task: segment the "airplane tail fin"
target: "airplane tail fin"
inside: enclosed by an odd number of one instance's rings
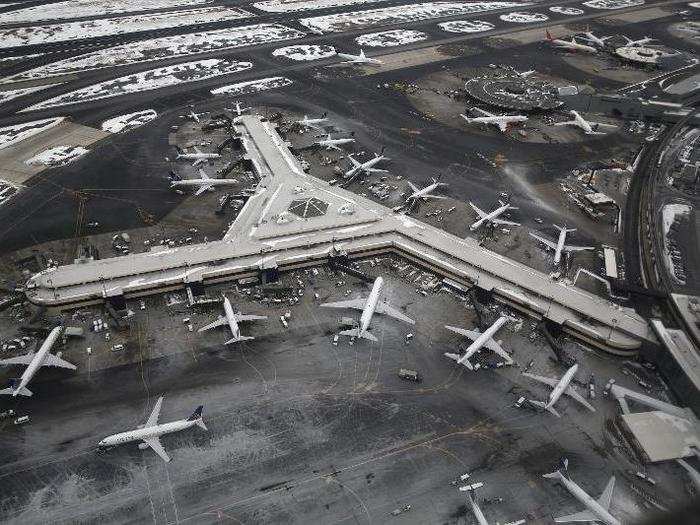
[[[359,329],[355,328],[354,329],[346,330],[339,332],[339,335],[341,335],[353,337],[366,339],[375,342],[379,341],[375,336],[370,333],[366,331],[362,332]]]
[[[559,413],[552,407],[543,402],[534,400],[530,400],[530,404],[531,403],[535,406],[539,407],[551,413],[557,417],[561,417]]]
[[[202,405],[198,406],[190,417],[186,421],[195,422],[196,425],[205,430],[208,430],[202,419],[202,415],[203,407]]]
[[[26,397],[30,397],[34,394],[27,388],[23,386],[20,390],[15,388],[15,381],[13,380],[10,387],[0,390],[0,395],[10,395],[14,397],[20,395]]]
[[[225,345],[227,345],[238,342],[249,340],[253,340],[254,338],[255,337],[247,336],[238,336],[238,337],[230,339],[225,342]]]
[[[565,224],[562,226],[560,226],[555,224],[553,225],[557,230],[561,231],[565,231],[569,233],[574,232],[578,229],[574,228],[567,228]]]
[[[543,475],[544,478],[555,479],[561,479],[562,475],[562,474],[560,470],[556,470],[556,471],[550,473],[544,474]]]

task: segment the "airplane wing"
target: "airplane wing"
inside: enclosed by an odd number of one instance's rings
[[[202,154],[202,152],[197,146],[193,146],[193,148],[196,154]]]
[[[161,410],[162,402],[165,397],[161,396],[157,400],[152,412],[143,427],[151,427],[157,425],[159,416]]]
[[[408,184],[411,189],[414,193],[420,190],[419,189],[419,188],[414,185],[414,184],[409,181],[407,181]]]
[[[396,319],[400,320],[409,324],[415,324],[415,321],[402,313],[388,304],[384,302],[378,302],[375,309],[376,313],[387,315]]]
[[[325,307],[334,308],[352,308],[356,309],[363,310],[365,305],[365,299],[357,299],[353,300],[343,301],[336,302],[324,303],[319,306]]]
[[[203,169],[200,168],[198,171],[201,178],[201,179],[206,180],[210,179],[210,178]]]
[[[545,384],[553,388],[558,384],[558,380],[536,375],[524,371],[522,375]]]
[[[597,522],[600,520],[594,514],[587,510],[586,510],[573,514],[572,514],[554,518],[555,523],[581,522]]]
[[[568,121],[555,123],[554,126],[575,125],[577,125],[579,124],[575,121],[577,120],[570,120]]]
[[[570,386],[565,390],[565,394],[566,394],[574,399],[591,411],[595,413],[595,409],[592,405]]]
[[[11,358],[5,359],[0,360],[0,365],[16,365],[20,364],[25,365],[29,365],[34,356],[34,353],[30,353],[24,355]]]
[[[194,167],[195,167],[206,162],[208,160],[203,158],[197,158],[199,159],[195,159],[192,165]]]
[[[217,320],[202,327],[198,329],[198,332],[202,332],[217,327],[221,326],[228,325],[228,320],[224,317],[219,317]]]
[[[78,368],[73,364],[58,357],[58,356],[48,353],[50,354],[46,354],[44,361],[41,366],[48,366],[64,368],[75,370]]]
[[[371,173],[389,173],[389,171],[385,169],[369,168],[365,168],[365,171],[367,171]]]
[[[241,322],[259,320],[263,320],[267,319],[267,316],[252,315],[240,314],[236,314],[236,317],[237,321]]]
[[[449,197],[438,195],[430,194],[426,194],[422,196],[423,198],[438,199],[446,199]]]
[[[521,224],[516,222],[500,219],[492,219],[493,224],[503,225],[520,226]]]
[[[589,124],[593,127],[601,127],[616,128],[619,126],[612,124],[597,122],[590,122],[589,120]]]
[[[210,185],[202,184],[193,195],[198,196],[209,190],[211,187]]]
[[[534,238],[541,242],[547,246],[552,249],[556,249],[557,244],[553,242],[536,234],[530,232],[529,235]]]
[[[470,207],[475,211],[480,218],[484,218],[487,214],[471,202],[469,202]]]
[[[351,156],[346,157],[350,160],[353,166],[354,167],[358,167],[362,164]]]
[[[564,251],[575,251],[592,250],[596,248],[589,246],[577,246],[565,245],[563,248]]]
[[[605,489],[597,501],[604,509],[609,510],[610,504],[611,504],[612,496],[616,479],[615,476],[611,476],[607,484]]]
[[[453,326],[445,325],[445,328],[453,332],[463,336],[467,337],[472,340],[476,340],[481,334],[481,333],[478,329],[474,330],[470,330]]]
[[[484,346],[498,355],[507,361],[507,362],[512,363],[512,359],[510,355],[492,338],[487,341]]]
[[[169,462],[171,461],[171,459],[162,446],[158,437],[152,437],[144,439],[144,443],[154,450],[164,461]]]
[[[507,131],[508,123],[504,121],[497,121],[496,124],[501,132],[505,133]]]
[[[489,117],[495,116],[495,114],[493,113],[491,113],[483,109],[476,107],[473,108],[473,110],[479,113],[484,116]]]

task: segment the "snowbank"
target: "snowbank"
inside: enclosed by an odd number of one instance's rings
[[[0,128],[0,149],[4,148],[38,134],[57,125],[65,120],[65,117],[52,118],[28,122]]]
[[[269,77],[267,78],[227,85],[210,91],[214,95],[224,94],[237,95],[241,95],[255,93],[271,89],[284,87],[293,84],[292,80],[285,77]]]
[[[284,57],[296,61],[309,61],[332,57],[337,53],[334,47],[329,45],[296,45],[275,49],[271,54],[276,57]]]
[[[465,21],[454,21],[439,23],[438,27],[444,31],[455,33],[474,33],[492,30],[495,26],[489,22],[475,20],[471,21]]]
[[[548,16],[540,13],[520,12],[512,12],[506,14],[500,15],[499,18],[504,21],[514,23],[529,23],[542,22],[548,20]]]
[[[81,146],[67,146],[57,146],[44,151],[27,160],[25,164],[32,165],[43,165],[51,167],[66,165],[76,160],[85,154],[89,152],[89,150]]]
[[[428,35],[422,32],[413,30],[400,30],[393,30],[368,34],[359,36],[355,40],[360,46],[375,47],[392,47],[427,40]]]
[[[157,114],[155,110],[151,109],[141,111],[127,114],[114,117],[105,121],[101,125],[101,129],[106,132],[115,133],[127,132],[137,128],[157,118]]]

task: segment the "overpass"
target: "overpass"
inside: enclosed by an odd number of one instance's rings
[[[394,253],[467,286],[476,286],[490,292],[499,300],[540,319],[547,319],[562,326],[564,330],[589,343],[617,354],[633,354],[645,341],[656,342],[656,338],[647,321],[632,310],[564,282],[556,281],[539,271],[483,248],[472,238],[463,239],[401,214],[396,214],[386,207],[306,174],[272,124],[255,116],[243,116],[236,128],[246,150],[246,156],[261,177],[255,193],[247,202],[222,240],[174,248],[156,246],[148,252],[94,261],[89,260],[42,271],[28,280],[26,288],[27,297],[33,303],[59,309],[99,303],[111,297],[131,298],[181,288],[190,283],[214,283],[322,264],[340,255],[356,259],[383,253]]]

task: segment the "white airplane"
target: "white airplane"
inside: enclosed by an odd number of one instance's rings
[[[583,34],[585,35],[582,37],[600,48],[605,48],[605,41],[611,39],[613,36],[598,37],[590,31]]]
[[[172,181],[170,188],[189,187],[194,186],[198,188],[194,194],[196,197],[207,191],[212,190],[217,186],[233,185],[238,183],[237,179],[213,179],[208,176],[205,171],[199,168],[200,179],[185,179]]]
[[[595,412],[595,408],[591,405],[579,394],[574,389],[570,384],[574,377],[578,368],[578,364],[574,364],[560,379],[556,379],[544,377],[525,372],[522,374],[525,376],[545,384],[553,388],[548,398],[547,402],[531,401],[534,405],[541,407],[560,418],[560,414],[554,408],[554,406],[561,396],[565,394],[571,397],[592,412]]]
[[[516,71],[518,70],[513,69],[512,72],[517,76],[522,78],[526,78],[530,76],[535,73],[536,73],[536,70],[529,70],[521,72]]]
[[[215,159],[219,159],[221,155],[217,153],[207,153],[203,152],[195,146],[192,148],[196,151],[193,153],[178,153],[175,160],[189,160],[193,161],[192,166],[197,166],[201,164]]]
[[[471,345],[466,350],[464,355],[449,353],[444,353],[445,356],[468,368],[470,371],[475,369],[469,360],[475,353],[479,352],[485,347],[494,352],[506,360],[507,364],[512,364],[513,360],[510,356],[493,338],[495,334],[509,319],[505,316],[501,316],[486,330],[482,334],[478,329],[472,330],[446,325],[445,328],[460,335],[467,337],[473,341]]]
[[[330,134],[328,134],[327,138],[319,141],[314,144],[326,148],[326,150],[333,150],[342,151],[342,149],[338,146],[355,142],[355,138],[340,138],[332,139]]]
[[[480,218],[470,226],[470,230],[474,231],[480,227],[485,222],[489,222],[498,225],[504,225],[519,226],[521,223],[499,219],[499,216],[508,210],[519,209],[499,200],[500,206],[494,210],[488,213],[485,212],[471,202],[468,203]]]
[[[361,163],[356,160],[350,155],[347,157],[351,162],[353,166],[344,174],[345,178],[351,177],[361,172],[368,174],[375,173],[388,173],[388,170],[374,168],[375,165],[384,160],[390,160],[382,154],[377,154],[375,153],[373,158]]]
[[[153,410],[147,421],[143,425],[139,425],[136,429],[111,435],[103,439],[98,443],[98,447],[105,448],[136,441],[143,441],[138,445],[140,450],[144,450],[149,447],[153,449],[164,461],[169,462],[171,459],[164,449],[159,439],[162,435],[181,431],[196,425],[204,430],[208,430],[202,419],[202,412],[203,406],[199,406],[189,418],[161,424],[157,424],[163,399],[162,395],[157,401]]]
[[[417,187],[409,181],[407,181],[413,193],[406,198],[406,202],[414,202],[420,200],[428,200],[429,198],[438,199],[444,199],[448,198],[444,196],[434,195],[431,192],[439,187],[449,185],[446,183],[439,182],[433,178],[433,183],[421,189]]]
[[[530,232],[530,236],[542,242],[546,247],[555,251],[554,258],[554,263],[559,264],[563,252],[579,251],[586,250],[593,250],[595,247],[587,246],[588,247],[567,245],[565,243],[567,234],[577,230],[574,228],[566,228],[566,226],[562,226],[554,225],[560,232],[556,243],[540,236],[534,233]]]
[[[645,36],[643,39],[633,40],[627,37],[628,36],[621,35],[626,41],[625,47],[636,47],[643,46],[652,42],[658,41],[657,39]]]
[[[558,49],[562,49],[572,51],[580,51],[592,53],[597,53],[597,49],[594,47],[588,45],[582,44],[576,41],[575,37],[572,37],[570,41],[565,40],[552,37],[548,30],[546,32],[547,40]]]
[[[616,128],[618,127],[616,125],[594,122],[585,120],[576,110],[572,110],[569,112],[574,118],[571,120],[553,124],[556,126],[563,126],[568,125],[578,127],[583,130],[586,135],[605,135],[605,133],[596,130],[601,127]]]
[[[326,117],[327,113],[325,113],[319,118],[309,118],[306,114],[302,120],[297,121],[297,124],[299,124],[306,128],[311,128],[321,130],[321,124],[325,124],[329,122],[329,119]]]
[[[15,382],[8,388],[0,390],[0,394],[5,395],[11,395],[16,398],[18,395],[27,396],[33,396],[32,392],[26,387],[39,369],[44,366],[48,366],[66,368],[72,370],[76,370],[76,366],[50,353],[51,349],[62,332],[62,327],[55,327],[44,341],[39,349],[35,354],[31,352],[22,356],[0,360],[0,365],[27,365],[27,367],[21,376],[19,382]]]
[[[410,324],[415,324],[415,321],[411,319],[386,303],[386,299],[380,300],[381,291],[384,281],[382,277],[377,277],[374,282],[372,289],[366,300],[360,299],[327,303],[321,304],[322,307],[337,308],[350,308],[357,309],[362,311],[358,328],[341,331],[339,335],[368,339],[376,342],[377,338],[368,331],[371,319],[374,313],[384,314]]]
[[[235,107],[233,108],[223,108],[232,113],[236,113],[238,117],[242,116],[245,112],[249,111],[253,108],[251,107],[247,107],[243,108],[241,107],[242,103],[238,101],[235,102]]]
[[[469,124],[475,123],[496,125],[501,132],[506,132],[510,124],[517,122],[524,122],[528,120],[528,117],[523,115],[497,115],[476,107],[473,110],[478,112],[484,116],[477,117],[469,117],[463,114],[459,115]]]
[[[182,117],[187,118],[188,118],[197,123],[200,123],[201,119],[200,120],[200,116],[205,114],[204,112],[202,113],[195,113],[194,110],[190,110],[190,112]]]
[[[577,484],[566,475],[562,474],[561,470],[556,471],[542,476],[545,478],[556,479],[567,489],[567,491],[586,507],[586,510],[573,514],[553,518],[556,523],[581,522],[601,522],[607,525],[621,525],[621,522],[611,515],[609,510],[612,498],[615,481],[615,477],[611,476],[602,494],[598,499],[594,499],[589,495]],[[569,462],[565,460],[565,469]]]
[[[266,316],[248,315],[240,313],[234,313],[228,298],[224,297],[223,302],[225,316],[221,316],[215,321],[197,330],[199,333],[214,328],[221,326],[228,325],[233,337],[225,342],[226,345],[237,342],[254,339],[254,337],[246,336],[242,336],[240,332],[239,322],[268,319]]]
[[[374,64],[378,65],[383,63],[381,60],[368,57],[365,54],[362,48],[359,55],[355,55],[346,53],[337,53],[338,57],[345,59],[344,64]]]

